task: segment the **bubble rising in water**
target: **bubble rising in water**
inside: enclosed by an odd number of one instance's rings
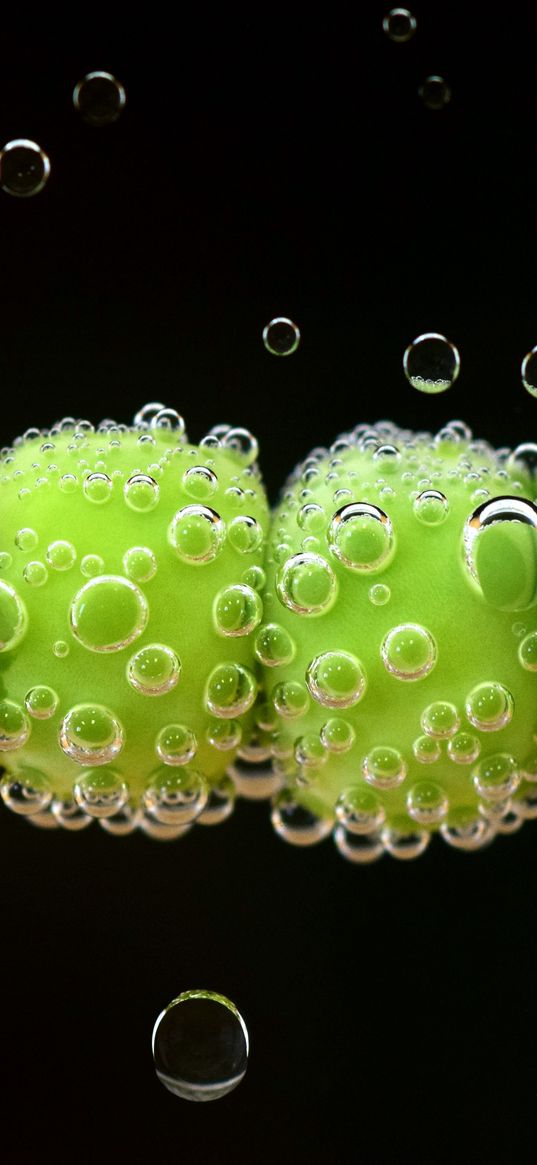
[[[126,93],[124,87],[112,74],[102,71],[94,71],[85,75],[76,85],[73,92],[73,105],[84,121],[95,126],[100,126],[113,123],[117,120],[126,104]]]
[[[404,43],[409,41],[415,33],[417,25],[416,19],[412,13],[405,8],[393,8],[383,17],[382,27],[389,39],[396,43]]]
[[[156,1073],[159,1080],[169,1091],[182,1099],[198,1102],[212,1101],[227,1095],[242,1081],[247,1069],[249,1046],[248,1032],[243,1019],[235,1005],[223,995],[203,989],[183,992],[162,1011],[155,1023],[152,1036],[152,1050]]]
[[[451,91],[450,87],[444,78],[439,75],[430,75],[424,81],[420,87],[418,92],[423,103],[427,108],[437,111],[442,109],[451,101]]]
[[[27,139],[16,139],[7,143],[0,151],[0,185],[5,192],[16,197],[30,197],[40,192],[44,187],[49,177],[51,168],[48,156],[37,143]]]
[[[300,330],[294,322],[285,317],[276,317],[267,324],[263,331],[263,341],[267,351],[276,356],[288,356],[296,351],[300,342]]]
[[[424,333],[414,339],[404,352],[403,365],[405,374],[410,384],[420,391],[431,394],[443,392],[452,386],[460,373],[460,356],[457,348],[444,336],[438,333]]]
[[[521,367],[521,377],[524,388],[533,396],[537,398],[537,345],[524,357]]]

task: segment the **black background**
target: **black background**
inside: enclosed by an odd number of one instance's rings
[[[385,4],[330,4],[319,13],[264,6],[168,13],[154,3],[137,19],[128,8],[79,11],[57,27],[12,13],[4,33],[0,79],[0,135],[37,139],[52,159],[49,185],[32,200],[0,196],[0,445],[31,425],[47,426],[63,415],[128,420],[145,401],[159,399],[181,411],[194,441],[218,421],[249,426],[261,442],[263,473],[272,501],[294,461],[358,422],[390,416],[401,424],[433,429],[459,415],[497,445],[535,438],[536,403],[520,385],[520,360],[537,341],[535,277],[537,187],[535,53],[537,21],[516,4],[493,17],[490,4],[415,4],[419,30],[409,44],[392,44],[381,31]],[[473,856],[451,851],[437,839],[420,860],[353,868],[339,857],[331,841],[302,852],[285,845],[271,831],[267,807],[240,802],[229,823],[163,846],[140,836],[114,840],[96,826],[81,834],[39,832],[4,810],[0,813],[1,1160],[9,1163],[114,1160],[165,1162],[299,1162],[533,1161],[537,1081],[535,825]],[[250,1069],[237,1091],[215,1104],[190,1105],[167,1094],[154,1077],[149,1039],[157,1013],[180,991],[202,985],[231,996],[246,1017],[251,1039]],[[449,393],[428,398],[408,386],[400,362],[409,340],[424,330],[443,331],[461,348],[462,374]],[[117,124],[97,129],[83,124],[71,105],[73,85],[90,69],[111,70],[127,88],[127,107]],[[274,315],[291,315],[303,331],[299,352],[287,359],[272,358],[263,347],[261,329]],[[454,97],[442,112],[423,108],[417,87],[432,72],[446,76]]]

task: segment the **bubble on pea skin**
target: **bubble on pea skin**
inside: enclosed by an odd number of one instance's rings
[[[124,500],[129,508],[137,513],[144,513],[152,511],[157,505],[160,497],[160,488],[157,481],[148,474],[139,473],[131,476],[125,483],[123,489]]]
[[[155,747],[156,753],[164,765],[175,766],[182,766],[188,764],[195,756],[197,749],[197,741],[194,732],[186,725],[173,723],[167,725],[158,732]]]
[[[98,554],[85,554],[80,563],[80,570],[83,575],[88,578],[96,577],[104,572],[104,560]]]
[[[276,832],[284,841],[297,846],[307,846],[316,844],[325,839],[331,831],[333,826],[333,820],[331,816],[323,817],[316,814],[299,803],[294,792],[289,789],[282,789],[273,799],[271,822]]]
[[[360,572],[373,572],[385,567],[391,559],[395,547],[392,523],[386,513],[378,507],[364,502],[346,504],[334,514],[328,527],[328,539],[331,552],[348,568]]]
[[[257,692],[257,682],[252,672],[246,667],[240,664],[231,662],[217,665],[213,670],[209,678],[206,689],[205,698],[206,707],[217,717],[228,718],[233,718],[246,712],[254,703]]]
[[[381,657],[387,671],[396,678],[405,681],[417,681],[428,675],[435,665],[437,658],[437,648],[434,638],[426,628],[417,624],[407,623],[395,627],[390,630],[383,641],[381,648]]]
[[[446,817],[449,807],[448,799],[444,790],[440,785],[433,781],[425,780],[420,780],[413,785],[409,791],[407,798],[407,810],[411,818],[420,824],[425,825],[437,824]]]
[[[424,733],[437,739],[444,739],[454,736],[460,726],[460,718],[456,707],[452,702],[439,700],[433,702],[425,708],[421,716],[421,726]]]
[[[497,801],[503,800],[515,792],[520,782],[520,772],[515,758],[508,753],[500,753],[480,759],[472,775],[473,783],[478,794],[486,800]]]
[[[26,633],[28,625],[28,616],[26,607],[15,588],[6,582],[0,579],[0,653],[12,650],[21,642]]]
[[[60,726],[59,743],[65,754],[79,764],[88,766],[103,765],[113,760],[121,751],[124,745],[124,732],[118,719],[109,709],[99,704],[84,703],[73,706],[64,717]]]
[[[259,550],[262,545],[264,537],[262,527],[254,517],[247,515],[238,515],[228,524],[227,539],[232,548],[241,554],[252,554]]]
[[[514,701],[511,693],[501,684],[497,682],[487,682],[475,686],[468,695],[465,702],[465,712],[470,723],[483,732],[493,732],[501,730],[511,721],[514,710]]]
[[[275,317],[265,327],[263,331],[263,341],[267,351],[276,356],[287,356],[295,352],[299,345],[301,337],[299,328],[293,321],[286,317]]]
[[[355,742],[355,732],[353,726],[346,720],[340,717],[332,717],[321,727],[320,734],[320,738],[325,749],[336,754],[342,753],[343,754],[351,750]]]
[[[386,851],[378,832],[364,835],[348,830],[341,822],[334,830],[334,841],[341,856],[355,864],[369,864],[381,858]]]
[[[29,552],[37,547],[39,540],[38,536],[35,530],[29,527],[25,527],[18,530],[15,536],[15,545],[24,553]]]
[[[49,566],[53,569],[62,572],[66,571],[72,568],[77,557],[75,548],[71,542],[59,539],[49,544],[46,553],[46,560]]]
[[[362,775],[368,783],[379,790],[396,788],[405,780],[407,773],[407,765],[400,751],[394,747],[381,745],[371,749],[364,758],[362,765]]]
[[[509,472],[513,474],[521,469],[533,478],[537,475],[537,443],[533,442],[523,442],[516,447],[507,459],[505,467]],[[537,396],[537,385],[534,392]],[[536,362],[537,360],[537,349],[536,351]],[[536,373],[537,371],[537,362],[536,364]]]
[[[137,691],[144,695],[151,696],[160,696],[173,689],[178,683],[181,672],[181,662],[173,649],[163,644],[151,644],[143,647],[132,656],[127,666],[127,679],[131,686]]]
[[[266,584],[266,574],[262,567],[254,564],[245,569],[241,577],[241,581],[246,585],[259,592],[262,592]]]
[[[215,559],[222,548],[226,535],[226,527],[219,514],[211,508],[200,504],[193,504],[182,508],[174,515],[168,531],[168,540],[180,558],[187,563],[207,563]]]
[[[198,825],[210,825],[219,824],[228,819],[234,810],[236,795],[236,789],[232,779],[229,775],[225,775],[217,782],[211,786],[207,803],[197,820]]]
[[[0,794],[5,805],[14,812],[20,815],[31,815],[46,810],[52,799],[52,790],[49,780],[41,771],[30,766],[23,765],[18,768],[15,773],[5,773],[0,782]]]
[[[235,750],[241,742],[242,736],[242,728],[239,722],[233,719],[211,721],[208,726],[206,732],[206,739],[211,746],[222,752]]]
[[[459,732],[449,740],[447,746],[447,754],[450,760],[457,764],[463,765],[472,763],[479,757],[481,748],[480,742],[474,734],[466,732]]]
[[[254,649],[256,657],[264,666],[271,667],[285,666],[293,660],[296,654],[296,643],[286,629],[276,622],[263,624],[258,630],[255,638]]]
[[[371,585],[368,594],[369,601],[375,606],[383,606],[387,604],[391,597],[391,589],[388,585],[380,583]]]
[[[439,75],[429,75],[423,82],[418,91],[420,97],[424,105],[429,109],[438,111],[444,108],[449,102],[452,96],[450,87],[444,78]]]
[[[11,554],[5,550],[0,553],[0,570],[8,570],[12,565],[13,559]]]
[[[308,691],[300,681],[286,681],[276,685],[272,694],[272,702],[278,714],[285,719],[297,719],[303,716],[308,710],[310,701]]]
[[[96,505],[101,505],[109,501],[112,494],[113,484],[111,478],[105,472],[95,472],[90,474],[83,480],[83,493],[86,499]]]
[[[145,809],[159,823],[172,826],[189,824],[197,818],[206,806],[209,793],[207,782],[201,773],[188,766],[174,769],[165,764],[158,767],[151,776],[142,798]]]
[[[116,770],[106,767],[82,773],[78,778],[73,789],[74,798],[82,810],[90,816],[101,819],[111,817],[124,807],[129,797],[129,787]]]
[[[537,671],[537,631],[533,631],[526,635],[519,645],[518,656],[520,663],[525,670],[533,672]]]
[[[162,1011],[155,1023],[152,1036],[152,1050],[156,1074],[160,1082],[171,1092],[182,1099],[197,1102],[216,1100],[225,1096],[240,1084],[247,1070],[249,1043],[247,1028],[236,1006],[226,996],[204,989],[184,991]]]
[[[78,832],[88,827],[95,818],[84,812],[72,794],[67,794],[54,798],[51,803],[51,811],[55,819],[61,827],[71,832]]]
[[[136,584],[122,576],[107,575],[93,578],[76,593],[72,600],[69,611],[70,626],[73,635],[84,647],[93,652],[117,652],[128,646],[144,631],[149,615],[147,600]]]
[[[522,362],[521,369],[521,377],[524,388],[533,396],[537,398],[537,346],[527,353]]]
[[[410,833],[398,830],[392,826],[386,826],[381,832],[381,838],[385,851],[395,858],[401,860],[411,860],[423,854],[430,843],[431,835],[428,830]]]
[[[131,547],[125,553],[123,557],[123,566],[125,573],[130,580],[136,583],[143,583],[151,580],[157,572],[157,563],[156,556],[150,548],[146,547]]]
[[[66,641],[62,640],[58,640],[53,643],[52,647],[52,651],[56,658],[61,659],[65,658],[69,655],[70,649],[69,645]]]
[[[347,830],[354,834],[365,835],[377,832],[385,822],[385,810],[380,800],[372,790],[359,785],[354,785],[347,788],[341,793],[336,803],[335,811],[338,822]]]
[[[194,465],[187,468],[183,474],[182,480],[185,491],[187,495],[200,502],[209,500],[218,488],[218,479],[216,475],[208,466],[200,465]]]
[[[412,746],[414,758],[421,764],[434,764],[441,758],[441,746],[438,740],[431,736],[423,735],[415,739]]]
[[[9,699],[0,700],[0,751],[11,752],[23,747],[31,735],[31,724],[22,707],[14,701]]]
[[[142,814],[138,806],[127,800],[123,806],[110,817],[99,817],[99,823],[104,830],[114,836],[127,836],[136,831],[139,827]]]
[[[225,587],[217,594],[213,606],[213,619],[216,631],[222,636],[231,637],[240,637],[249,635],[258,626],[261,621],[263,610],[262,600],[257,592],[244,584],[234,584]]]
[[[439,829],[441,837],[452,847],[468,852],[472,852],[484,847],[494,837],[494,830],[490,822],[484,819],[475,809],[468,808],[458,810],[454,816],[454,820],[441,823]]]
[[[122,84],[110,73],[102,71],[94,71],[85,75],[75,86],[72,97],[74,107],[86,123],[96,126],[101,126],[115,122],[120,115],[126,104],[126,93]]]
[[[405,351],[403,359],[403,366],[406,377],[412,386],[420,391],[431,394],[443,392],[452,386],[460,373],[460,356],[457,348],[443,335],[436,333],[424,333],[415,338]]]
[[[466,521],[463,532],[465,559],[470,576],[486,602],[500,610],[523,610],[534,604],[537,598],[537,576],[535,570],[535,560],[537,533],[537,506],[528,499],[514,496],[501,496],[486,501],[477,507]]]
[[[416,31],[417,24],[416,19],[412,13],[406,8],[393,8],[384,16],[382,24],[383,30],[391,41],[398,43],[404,43],[410,40]]]
[[[306,682],[310,693],[314,699],[325,707],[336,708],[348,708],[359,702],[365,693],[367,682],[366,673],[360,660],[347,651],[327,651],[315,657],[308,666],[306,672]]]
[[[43,149],[36,143],[28,139],[14,139],[4,145],[0,152],[0,185],[5,192],[16,197],[30,197],[40,192],[44,187],[49,177],[51,168],[49,158]]]
[[[415,499],[413,503],[413,509],[414,513],[420,522],[427,526],[439,526],[446,520],[449,510],[449,503],[447,498],[442,492],[437,490],[428,489],[421,492]]]
[[[46,685],[36,685],[27,692],[24,701],[26,710],[34,719],[46,720],[51,718],[55,713],[58,707],[59,701],[59,696],[52,688]]]
[[[329,610],[335,602],[338,591],[337,579],[329,563],[320,555],[307,552],[290,556],[279,569],[276,579],[276,590],[280,602],[294,612],[307,615],[321,615]]]
[[[323,507],[316,503],[309,502],[301,507],[297,514],[296,519],[298,526],[308,534],[313,535],[318,534],[324,531],[326,524],[326,513]]]

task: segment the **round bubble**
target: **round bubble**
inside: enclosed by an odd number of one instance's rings
[[[211,1101],[221,1098],[237,1087],[246,1073],[249,1048],[248,1033],[243,1019],[235,1005],[223,995],[203,989],[183,992],[162,1011],[155,1022],[152,1038],[152,1050],[157,1077],[168,1090],[180,1098],[191,1101]]]
[[[72,600],[69,613],[72,633],[84,647],[93,652],[114,652],[122,650],[128,646],[144,631],[149,615],[148,605],[144,595],[134,583],[122,576],[106,575],[93,578],[79,590]]]

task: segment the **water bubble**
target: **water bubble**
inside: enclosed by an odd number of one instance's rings
[[[132,656],[127,667],[127,679],[133,688],[144,695],[153,696],[159,696],[169,691],[177,685],[181,671],[181,664],[177,655],[170,647],[160,644],[151,644],[143,647]]]
[[[377,833],[365,835],[360,835],[347,830],[344,825],[339,824],[334,831],[334,840],[338,850],[342,857],[356,864],[368,864],[379,859],[384,855],[385,849],[382,841]]]
[[[472,775],[474,785],[479,795],[485,799],[493,801],[502,800],[510,796],[517,788],[520,782],[520,775],[515,758],[505,753],[499,753],[481,759]]]
[[[253,589],[262,592],[266,584],[266,577],[265,572],[261,566],[253,565],[246,568],[242,575],[242,582]]]
[[[209,743],[214,747],[220,751],[228,751],[235,750],[241,742],[242,736],[242,727],[238,721],[231,719],[222,721],[212,721],[207,728],[206,736]]]
[[[59,823],[54,816],[50,806],[45,810],[34,814],[28,815],[27,819],[30,824],[43,829],[55,829],[59,828]]]
[[[393,527],[390,520],[383,510],[367,503],[351,503],[340,508],[332,517],[328,531],[328,538],[331,551],[344,565],[350,569],[362,572],[376,571],[386,566],[391,559],[394,549]]]
[[[466,521],[463,533],[466,561],[470,574],[485,600],[499,610],[524,610],[537,600],[537,572],[535,568],[537,537],[537,506],[527,499],[508,496],[497,497],[478,506]]]
[[[141,816],[140,808],[128,801],[110,817],[103,817],[98,820],[104,830],[114,836],[127,836],[135,832],[140,824]]]
[[[143,583],[148,581],[156,575],[157,567],[157,562],[156,557],[151,549],[146,547],[132,547],[123,555],[123,567],[128,578],[135,583]]]
[[[148,605],[144,595],[134,583],[121,576],[107,575],[92,579],[79,590],[72,600],[69,613],[72,633],[84,647],[93,652],[113,652],[121,650],[128,646],[144,631],[149,615]]]
[[[469,852],[483,848],[494,837],[494,829],[490,823],[472,809],[468,808],[457,811],[453,816],[453,820],[449,822],[441,822],[440,827],[440,833],[443,839],[451,846]]]
[[[0,652],[8,652],[17,646],[23,638],[26,632],[28,624],[28,617],[25,605],[14,587],[0,579]]]
[[[60,727],[59,742],[64,753],[79,764],[91,766],[108,764],[120,753],[124,744],[124,734],[121,725],[115,716],[105,707],[99,704],[84,703],[72,707],[63,719]]]
[[[46,553],[46,559],[48,564],[51,568],[62,572],[71,569],[76,559],[76,549],[68,540],[57,540],[49,544]]]
[[[90,815],[84,812],[74,797],[70,793],[63,796],[54,798],[51,804],[51,810],[56,821],[65,829],[72,832],[78,832],[87,827],[92,823],[93,819]]]
[[[197,820],[199,825],[209,825],[220,824],[230,816],[234,808],[236,793],[235,787],[231,778],[226,775],[210,788],[207,804]]]
[[[0,782],[0,793],[4,802],[8,808],[20,815],[31,815],[35,813],[42,812],[48,807],[52,799],[52,789],[46,776],[40,771],[32,767],[23,765],[19,767],[15,773],[5,773]]]
[[[511,693],[501,684],[497,682],[487,682],[475,686],[467,697],[465,703],[465,709],[466,715],[471,724],[483,732],[492,732],[499,731],[511,721],[514,709],[514,702]]]
[[[432,110],[441,110],[448,104],[451,99],[451,90],[444,78],[438,75],[430,75],[424,81],[418,90],[419,94],[425,106]]]
[[[525,442],[518,445],[507,459],[506,466],[509,472],[513,473],[521,469],[533,478],[537,473],[537,443],[533,442]],[[537,384],[533,395],[537,395]],[[536,364],[536,373],[537,371],[537,362]]]
[[[218,487],[218,479],[215,473],[209,467],[202,465],[195,465],[187,468],[183,475],[182,481],[186,493],[198,501],[207,501],[216,491]]]
[[[90,474],[83,480],[83,491],[84,495],[90,502],[100,505],[105,503],[110,500],[112,494],[113,484],[111,479],[105,472],[95,472]]]
[[[298,326],[289,319],[284,317],[278,317],[271,320],[265,327],[263,331],[263,341],[266,348],[270,353],[279,356],[286,356],[295,352],[299,345],[301,336]]]
[[[166,407],[160,402],[149,402],[144,405],[135,415],[133,419],[133,425],[135,428],[146,427],[150,424],[152,419]],[[151,443],[154,443],[154,438],[151,437],[151,434],[141,434],[145,437],[150,437]]]
[[[67,495],[75,492],[78,487],[78,480],[75,474],[67,473],[62,475],[58,484],[61,491]]]
[[[440,740],[454,736],[460,726],[460,718],[456,706],[448,701],[435,701],[424,710],[421,716],[421,726],[425,734]]]
[[[81,573],[86,577],[93,578],[103,573],[104,569],[104,561],[98,554],[88,554],[82,557],[80,565]]]
[[[389,586],[381,583],[378,583],[371,586],[368,593],[369,601],[375,606],[382,606],[389,602],[391,595],[391,590]]]
[[[246,515],[238,515],[229,524],[227,533],[228,541],[234,550],[242,554],[250,554],[256,552],[261,548],[263,541],[263,531],[258,521],[253,517]]]
[[[45,685],[38,685],[31,688],[26,694],[24,701],[27,712],[34,718],[42,720],[50,719],[56,712],[59,702],[59,696],[52,688]]]
[[[355,732],[353,727],[349,722],[342,718],[338,717],[332,717],[321,727],[320,736],[323,745],[328,751],[336,754],[345,753],[351,750],[355,742]]]
[[[0,554],[0,570],[9,570],[13,562],[12,555],[6,551],[2,551]]]
[[[322,533],[326,525],[326,514],[324,509],[320,504],[308,502],[299,509],[296,516],[296,520],[299,527],[307,534],[313,535]]]
[[[17,197],[29,197],[35,195],[43,189],[48,179],[50,172],[50,161],[47,155],[36,142],[25,139],[16,139],[7,143],[0,151],[0,185],[5,192]]]
[[[397,787],[404,781],[407,774],[407,766],[401,753],[396,748],[380,745],[370,750],[363,760],[362,773],[365,780],[376,788],[381,789],[388,789]]]
[[[142,513],[152,511],[158,503],[160,494],[160,488],[156,480],[148,474],[138,473],[131,476],[126,482],[123,488],[123,493],[125,501],[131,510]]]
[[[448,743],[447,748],[447,752],[449,759],[458,764],[469,764],[474,762],[478,757],[480,753],[480,743],[477,737],[470,733],[464,732],[459,732]]]
[[[423,735],[418,737],[413,744],[413,753],[415,758],[419,763],[426,764],[432,764],[438,761],[441,755],[441,747],[438,741],[432,736]]]
[[[159,823],[172,826],[189,824],[201,814],[207,803],[209,792],[206,780],[200,773],[190,767],[181,767],[177,772],[163,764],[153,773],[143,795],[143,803],[147,811]]]
[[[169,724],[159,731],[155,746],[157,754],[165,765],[176,766],[182,766],[188,764],[196,754],[197,748],[197,742],[194,732],[186,726],[181,724]]]
[[[100,818],[110,818],[123,808],[129,797],[129,787],[122,778],[115,770],[106,767],[98,770],[82,773],[75,783],[73,790],[75,800],[83,811],[91,817]]]
[[[0,700],[0,751],[10,752],[23,747],[26,743],[31,733],[31,724],[20,705],[9,699]]]
[[[168,535],[169,542],[183,561],[190,563],[206,563],[214,560],[222,548],[226,534],[225,524],[218,513],[211,508],[198,504],[193,504],[180,509],[175,515],[169,528]]]
[[[537,748],[534,748],[530,754],[526,755],[520,767],[521,779],[533,783],[537,783]],[[537,735],[533,737],[537,740]]]
[[[100,126],[112,123],[116,121],[126,104],[126,93],[122,84],[111,73],[100,71],[94,71],[85,75],[77,84],[73,92],[73,105],[85,122],[95,126]]]
[[[448,516],[449,508],[449,504],[447,499],[443,493],[437,490],[427,489],[418,494],[413,503],[413,509],[415,514],[419,521],[428,526],[437,526],[442,524]]]
[[[321,615],[331,608],[337,596],[338,586],[336,577],[329,563],[321,556],[311,553],[302,553],[290,557],[279,570],[276,580],[276,589],[280,602],[294,612],[309,615]]]
[[[537,671],[537,631],[534,631],[525,636],[519,646],[518,657],[523,668],[533,672]]]
[[[418,680],[428,675],[435,665],[437,657],[437,650],[435,640],[428,630],[418,624],[408,623],[397,626],[389,631],[381,646],[381,656],[386,670],[392,675],[399,679],[406,681],[413,681]]]
[[[457,348],[441,334],[433,333],[424,333],[413,340],[404,353],[403,364],[405,374],[411,385],[418,390],[432,394],[442,392],[451,387],[459,374],[460,368],[460,357]]]
[[[279,715],[287,719],[294,719],[299,718],[305,714],[309,707],[309,697],[308,692],[304,685],[297,681],[287,681],[279,684],[275,687],[272,696],[274,706]]]
[[[338,821],[352,834],[365,835],[376,832],[384,825],[385,811],[380,799],[369,789],[356,785],[347,788],[340,795],[336,803],[335,810]]]
[[[429,844],[432,836],[427,830],[412,833],[404,832],[392,827],[382,829],[381,838],[385,849],[392,857],[402,860],[411,860],[422,855]]]
[[[307,770],[318,768],[326,762],[328,758],[327,753],[318,734],[314,733],[309,733],[296,739],[294,752],[296,763],[301,767]],[[297,779],[302,784],[306,783],[302,773],[302,777]]]
[[[325,707],[338,708],[348,708],[359,702],[365,693],[367,680],[362,663],[352,654],[344,651],[327,651],[314,658],[307,667],[306,680],[308,688],[313,698]]]
[[[281,788],[284,778],[278,767],[265,764],[253,764],[237,757],[229,768],[228,772],[232,779],[238,794],[246,799],[253,800],[263,800],[273,796]]]
[[[257,683],[253,674],[249,669],[240,664],[231,662],[221,664],[214,668],[208,680],[205,697],[207,709],[216,716],[228,719],[243,714],[253,705],[257,692]]]
[[[171,432],[179,439],[183,438],[185,433],[185,424],[183,418],[175,409],[169,408],[161,408],[151,417],[150,424],[152,429]]]
[[[54,655],[58,658],[66,658],[70,650],[69,646],[64,640],[58,640],[53,643],[52,650]]]
[[[138,827],[144,834],[152,839],[161,842],[173,841],[186,835],[192,828],[192,824],[188,823],[185,825],[167,825],[158,821],[150,812],[142,812],[139,818]]]
[[[383,19],[382,28],[391,41],[402,43],[409,41],[415,33],[417,25],[415,17],[405,8],[393,8]]]
[[[250,431],[242,427],[226,427],[222,437],[222,446],[240,453],[242,459],[246,466],[252,465],[257,459],[259,452],[259,448],[257,440]]]
[[[444,819],[448,811],[449,805],[447,797],[442,787],[433,781],[423,780],[412,785],[407,798],[407,810],[412,819],[423,825],[434,825]]]
[[[286,629],[277,623],[267,623],[260,627],[255,638],[254,650],[257,658],[264,666],[275,667],[287,665],[293,660],[296,654],[296,644]]]
[[[157,1077],[168,1090],[183,1099],[193,1101],[212,1101],[227,1095],[242,1081],[247,1068],[249,1046],[248,1033],[243,1018],[233,1003],[222,995],[204,989],[184,992],[171,1002],[155,1021],[152,1038],[152,1049]]]
[[[29,552],[37,547],[39,540],[36,531],[31,528],[26,527],[18,530],[14,540],[17,547],[24,552]]]
[[[213,607],[213,617],[216,630],[222,635],[228,637],[239,637],[249,635],[260,623],[263,613],[263,605],[260,597],[257,592],[244,584],[234,584],[223,588],[216,597]]]
[[[537,818],[537,790],[529,788],[525,790],[523,795],[517,799],[513,807],[522,820],[533,820]]]
[[[534,347],[524,358],[521,367],[521,375],[523,386],[532,396],[537,397],[537,347]]]
[[[332,829],[333,821],[331,817],[320,817],[296,801],[294,793],[288,789],[284,789],[274,796],[271,817],[272,824],[278,835],[291,844],[299,846],[307,846],[318,843],[328,836]]]

